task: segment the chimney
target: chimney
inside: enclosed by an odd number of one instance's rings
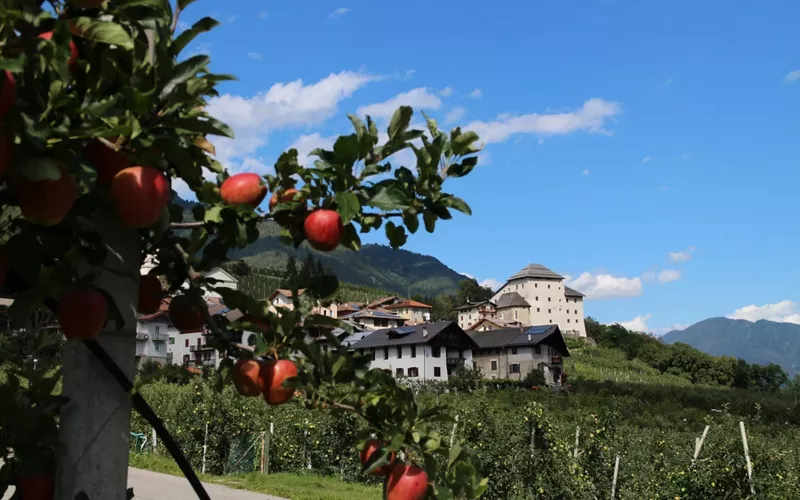
[[[532,341],[532,337],[531,334],[528,334],[527,336],[528,342],[531,342]]]
[[[422,329],[422,333],[423,337],[427,337],[428,336],[428,332],[427,327],[423,325]]]
[[[519,326],[519,330],[521,334],[523,331],[523,326],[520,322]]]

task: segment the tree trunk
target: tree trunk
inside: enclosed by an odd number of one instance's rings
[[[57,500],[73,500],[81,490],[92,500],[126,500],[131,403],[130,398],[82,342],[70,339],[66,346],[63,358],[63,395],[70,399],[61,411],[56,496]],[[136,232],[122,228],[117,220],[102,220],[101,236],[110,249],[106,267],[115,272],[103,271],[96,281],[97,286],[109,294],[118,308],[124,323],[121,329],[111,321],[113,305],[109,304],[109,328],[114,330],[102,331],[96,340],[131,380],[135,372],[135,359],[138,292],[138,280],[140,265],[140,238]]]

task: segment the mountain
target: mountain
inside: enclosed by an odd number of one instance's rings
[[[341,248],[329,253],[318,252],[312,249],[305,243],[298,249],[283,245],[279,239],[279,228],[274,222],[267,222],[260,225],[261,237],[244,249],[230,252],[231,258],[239,259],[243,258],[250,266],[275,269],[283,269],[289,256],[293,255],[299,260],[304,259],[308,253],[312,253],[326,268],[330,267],[342,282],[382,289],[404,295],[417,293],[432,296],[442,293],[454,293],[459,288],[458,283],[468,278],[453,270],[434,257],[405,250],[395,250],[387,246],[371,244],[365,245],[357,252]]]
[[[751,363],[765,364],[774,363],[779,365],[792,377],[800,372],[800,325],[762,320],[754,322],[717,317],[701,321],[681,331],[674,330],[664,335],[661,339],[666,343],[683,342],[711,355],[725,355],[743,359]]]

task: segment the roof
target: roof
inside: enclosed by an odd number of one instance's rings
[[[510,277],[509,281],[514,279],[525,278],[541,278],[560,279],[564,279],[562,276],[554,272],[541,264],[528,264],[528,265],[515,274]]]
[[[269,296],[269,300],[272,300],[279,293],[289,298],[293,298],[293,294],[292,290],[286,289],[282,289],[278,288]],[[298,289],[298,296],[302,295],[305,291],[305,289]]]
[[[518,328],[521,323],[519,320],[508,320],[497,318],[487,318],[483,317],[478,321],[468,327],[467,330],[474,330],[480,325],[484,323],[491,323],[495,325],[499,328],[505,328],[514,326]]]
[[[379,308],[380,309],[367,309],[359,311],[343,316],[339,319],[364,318],[374,318],[391,319],[404,320],[404,318],[400,316]]]
[[[501,295],[498,299],[496,305],[497,309],[507,308],[512,307],[530,307],[530,304],[521,296],[515,292],[511,292]]]
[[[565,296],[570,297],[584,297],[585,295],[569,287],[566,286],[564,287],[565,291]]]
[[[429,343],[444,332],[448,332],[452,335],[463,337],[463,340],[474,348],[478,345],[453,321],[431,323],[420,325],[391,328],[376,330],[350,347],[357,349],[401,345],[420,344]],[[445,338],[449,334],[445,333]]]
[[[409,300],[405,300],[383,307],[386,309],[409,308],[424,308],[429,309],[433,306],[426,304],[413,300]]]
[[[570,356],[562,335],[557,325],[540,325],[536,326],[519,328],[505,328],[496,330],[480,331],[471,331],[467,334],[483,349],[489,348],[533,346],[539,344],[546,344],[555,348],[565,356]]]
[[[379,307],[388,302],[390,302],[399,299],[397,296],[386,296],[388,297],[383,297],[372,302],[367,305],[368,308],[372,308]]]
[[[469,302],[461,306],[455,307],[454,306],[453,310],[458,310],[475,308],[481,305],[488,304],[492,304],[491,301],[487,300],[488,301],[476,302]]]

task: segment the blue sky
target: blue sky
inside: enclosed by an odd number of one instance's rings
[[[789,1],[635,1],[631,0],[460,2],[290,1],[196,1],[181,18],[183,27],[208,14],[224,24],[189,47],[189,52],[211,54],[213,71],[237,74],[239,81],[221,86],[222,97],[211,103],[211,112],[235,127],[235,141],[215,140],[220,158],[233,171],[267,172],[280,152],[294,145],[303,154],[318,146],[328,146],[337,135],[351,132],[346,113],[369,113],[380,120],[399,103],[424,109],[443,124],[468,126],[478,131],[487,143],[482,164],[467,178],[450,181],[450,189],[471,204],[474,214],[439,225],[434,236],[422,231],[411,237],[407,249],[436,256],[452,268],[496,285],[531,261],[541,263],[573,279],[572,284],[587,295],[586,313],[604,322],[619,322],[658,333],[716,315],[800,322],[798,204],[800,125],[800,39],[796,29],[800,3]]]

